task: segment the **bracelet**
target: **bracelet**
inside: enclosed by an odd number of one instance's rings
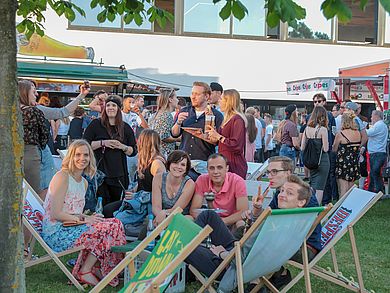
[[[223,259],[221,255],[223,252],[225,252],[225,251],[221,251],[220,253],[219,251],[218,257],[222,259]]]
[[[182,123],[179,123],[177,120],[176,124],[180,127],[181,127]]]
[[[221,141],[225,138],[221,135],[219,139],[218,140],[219,142],[223,142]]]
[[[127,146],[125,146],[125,150],[124,148],[123,152],[127,153],[127,152],[129,149],[129,147]]]
[[[103,147],[104,145],[103,144],[103,140],[100,141],[100,146]]]

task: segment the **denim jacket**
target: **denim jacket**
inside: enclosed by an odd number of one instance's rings
[[[124,225],[129,224],[133,224],[142,223],[148,214],[151,213],[152,208],[151,203],[151,193],[142,190],[135,193],[132,199],[128,200],[123,200],[122,204],[119,210],[114,213],[114,217],[120,220]]]

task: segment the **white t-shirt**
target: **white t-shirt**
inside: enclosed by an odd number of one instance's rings
[[[265,134],[264,139],[264,143],[266,144],[268,136],[270,135],[271,138],[268,144],[267,148],[268,150],[272,150],[274,149],[274,145],[272,137],[273,137],[273,126],[274,125],[270,124],[266,126]]]
[[[141,126],[142,121],[140,117],[136,113],[132,112],[126,113],[122,112],[122,118],[125,123],[127,123],[133,130],[135,134],[136,132],[136,128],[140,126]]]

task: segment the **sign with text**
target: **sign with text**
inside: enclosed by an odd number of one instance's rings
[[[188,245],[196,235],[200,233],[201,229],[200,227],[180,214],[174,215],[174,217],[161,238],[139,271],[135,275],[129,284],[120,292],[144,292],[147,287],[152,283],[154,278],[158,276],[181,252],[187,244]],[[163,292],[170,282],[176,271],[174,271],[160,286],[160,292]]]
[[[338,233],[340,231],[345,228],[353,221],[357,218],[366,205],[370,203],[371,199],[372,201],[377,194],[356,188],[354,188],[344,201],[322,228],[321,235],[321,243],[324,248]]]
[[[320,79],[314,79],[295,82],[292,82],[286,83],[287,89],[287,94],[290,95],[296,95],[300,93],[315,91],[333,91],[335,88],[335,84],[334,80],[330,79],[322,79],[318,78]]]

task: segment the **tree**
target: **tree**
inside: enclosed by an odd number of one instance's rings
[[[303,22],[298,22],[297,26],[290,32],[289,33],[289,37],[292,38],[311,39],[319,39],[330,40],[329,36],[325,33],[319,32],[314,32]]]
[[[0,292],[25,292],[24,280],[21,231],[22,173],[22,161],[23,147],[21,122],[18,99],[17,100],[15,14],[23,18],[17,26],[18,32],[25,33],[28,38],[35,32],[40,35],[44,35],[44,12],[49,8],[54,9],[59,16],[64,16],[71,21],[75,19],[75,12],[85,16],[84,11],[70,1],[60,0],[0,0],[0,38],[2,42],[0,49],[0,155],[0,221]],[[114,21],[119,15],[123,15],[125,23],[134,22],[139,25],[146,19],[151,22],[156,21],[163,28],[167,21],[173,21],[173,15],[155,6],[153,0],[89,0],[92,8],[99,6],[104,9],[97,16],[98,22]],[[267,22],[270,27],[276,27],[280,21],[288,23],[292,26],[296,26],[298,21],[304,19],[306,15],[305,9],[297,4],[292,0],[265,0],[265,6],[267,10]],[[340,22],[347,22],[352,16],[350,9],[343,0],[324,0],[320,8],[327,19],[338,17]],[[238,0],[211,0],[214,4],[222,1],[226,2],[220,13],[220,17],[225,20],[232,15],[241,21],[248,12],[245,6]],[[386,11],[390,12],[390,0],[379,0]],[[363,11],[369,0],[360,0],[360,6]],[[151,7],[146,9],[146,3]]]

